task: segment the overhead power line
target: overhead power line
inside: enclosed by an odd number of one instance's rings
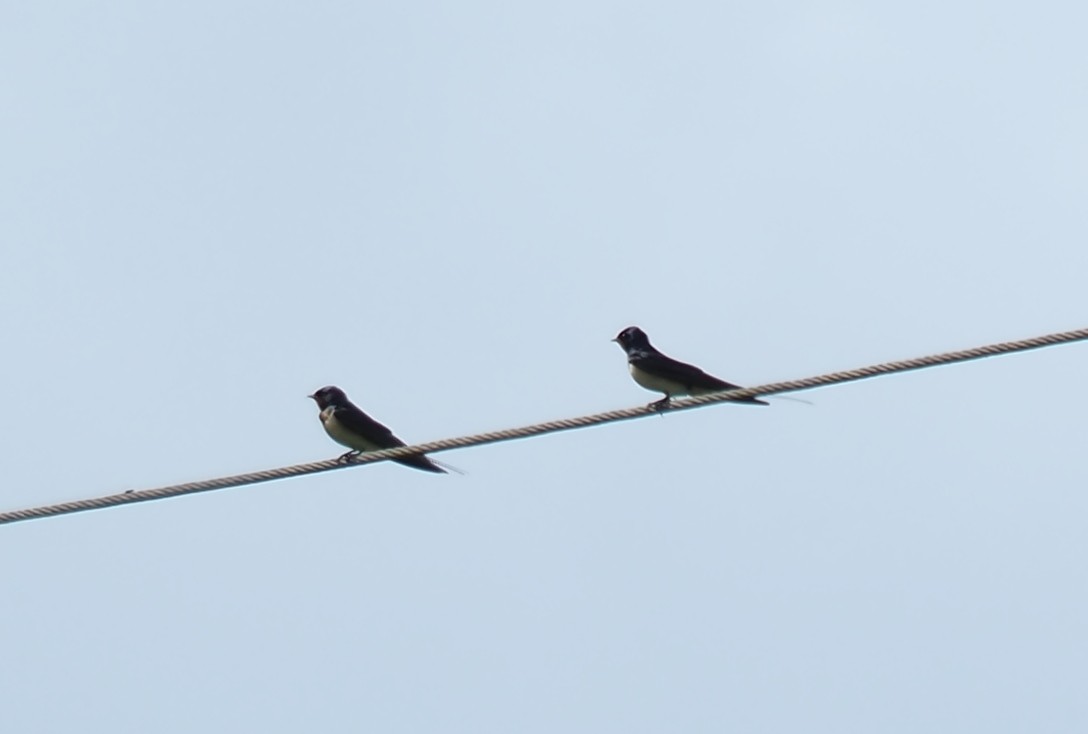
[[[649,405],[541,423],[515,428],[446,439],[415,445],[364,453],[355,460],[347,463],[329,460],[157,488],[113,494],[100,497],[0,513],[0,524],[74,513],[258,483],[340,469],[421,453],[432,453],[524,438],[654,415],[658,412]],[[852,370],[840,371],[797,380],[779,382],[673,401],[669,413],[745,398],[806,390],[891,374],[1069,343],[1088,339],[1088,329],[1080,329],[901,361],[887,362]]]

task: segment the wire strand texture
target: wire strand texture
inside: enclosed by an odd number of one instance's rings
[[[519,427],[440,440],[392,449],[368,452],[349,462],[328,460],[150,489],[129,491],[93,498],[0,513],[0,524],[5,524],[222,489],[232,488],[363,465],[417,453],[433,453],[506,441],[655,415],[659,412],[650,406],[640,406]],[[806,390],[892,374],[1088,340],[1087,328],[905,360],[888,362],[795,380],[778,382],[673,401],[669,413],[755,396],[764,396]]]

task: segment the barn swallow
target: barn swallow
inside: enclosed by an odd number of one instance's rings
[[[619,333],[613,341],[617,342],[627,354],[630,373],[637,384],[649,390],[665,393],[664,399],[649,404],[659,410],[667,409],[673,396],[701,395],[739,388],[739,386],[722,380],[706,373],[694,366],[673,359],[663,354],[652,346],[646,334],[637,327],[628,327]],[[765,401],[751,396],[736,401],[767,406]]]
[[[351,402],[340,388],[327,385],[308,397],[315,400],[320,410],[319,417],[327,434],[336,442],[353,450],[342,455],[338,460],[345,461],[363,452],[406,446],[405,442],[395,436],[389,428],[373,419]],[[391,459],[396,463],[430,472],[441,473],[447,472],[424,454]]]

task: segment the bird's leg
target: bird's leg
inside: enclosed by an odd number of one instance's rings
[[[361,452],[357,450],[353,450],[345,453],[337,458],[337,463],[348,463],[361,453]]]
[[[663,416],[665,410],[669,409],[671,402],[671,395],[667,394],[661,400],[650,403],[647,407],[653,408],[657,412]]]

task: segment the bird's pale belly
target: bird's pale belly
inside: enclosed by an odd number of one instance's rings
[[[319,415],[328,435],[336,442],[346,447],[360,451],[368,451],[377,450],[382,448],[347,430],[343,426],[336,418],[332,408],[328,408]]]
[[[639,385],[648,390],[664,393],[671,396],[680,396],[688,394],[688,388],[683,384],[647,373],[633,364],[629,363],[629,370],[635,382]]]

